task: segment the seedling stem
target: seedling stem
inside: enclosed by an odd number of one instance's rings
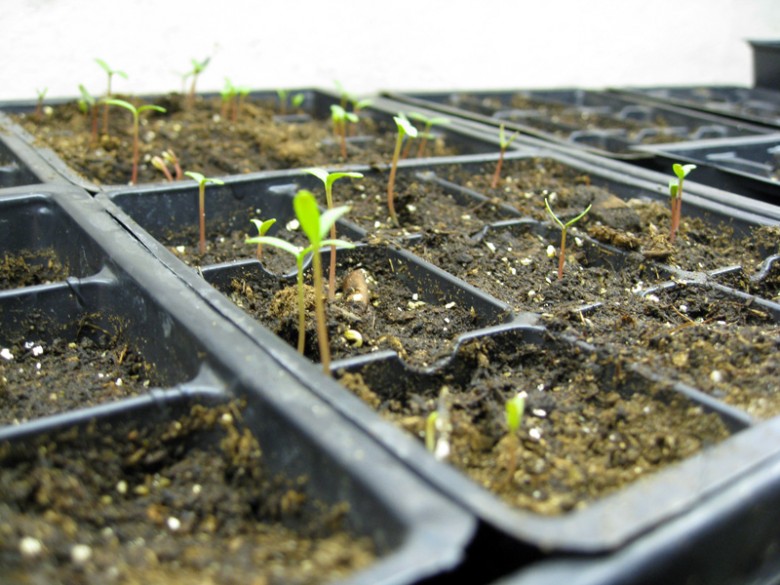
[[[200,173],[188,171],[184,173],[198,183],[199,187],[199,252],[202,256],[206,251],[205,224],[205,189],[207,184],[224,185],[224,181],[214,178],[208,178]]]
[[[142,105],[137,108],[132,104],[126,101],[117,99],[104,99],[106,106],[113,105],[122,107],[130,111],[133,117],[133,122],[132,133],[133,139],[132,170],[130,183],[135,185],[137,181],[140,142],[139,136],[140,120],[140,114],[146,111],[156,111],[161,113],[165,113],[166,109],[160,106],[150,104]]]
[[[550,216],[561,229],[561,243],[559,255],[558,276],[558,280],[562,280],[565,261],[566,238],[567,230],[586,215],[590,211],[592,204],[589,204],[587,208],[581,213],[567,222],[562,222],[555,214],[552,210],[546,197],[545,199],[545,204],[547,211]]]
[[[504,157],[506,150],[517,137],[519,132],[515,132],[507,141],[505,134],[504,125],[501,123],[499,130],[500,154],[492,180],[491,184],[491,188],[495,189],[498,185],[500,178]]]
[[[404,136],[408,135],[413,138],[417,136],[417,130],[403,114],[399,112],[399,115],[393,118],[397,127],[397,134],[396,143],[393,156],[387,190],[387,201],[389,214],[395,226],[400,226],[396,213],[394,202],[394,187],[398,163],[404,138]]]
[[[674,179],[670,180],[669,185],[671,212],[671,224],[669,240],[670,244],[674,244],[675,238],[680,225],[682,204],[683,188],[684,179],[697,166],[693,164],[682,165],[678,163],[672,165],[673,171],[677,178],[676,184]]]
[[[127,74],[123,71],[111,69],[109,65],[104,61],[100,59],[95,59],[96,63],[106,72],[108,77],[107,90],[104,100],[103,133],[105,134],[109,134],[109,105],[108,100],[111,99],[112,93],[112,79],[114,75],[118,75],[124,79],[128,78]]]
[[[324,169],[316,168],[310,168],[305,171],[320,179],[323,183],[325,188],[327,209],[333,209],[334,205],[332,192],[334,183],[341,178],[345,178],[358,179],[363,177],[362,173],[352,172],[340,172],[330,173]],[[335,297],[336,247],[331,247],[329,272],[328,287],[328,300],[332,301]],[[335,221],[330,229],[330,238],[335,239],[337,238]]]

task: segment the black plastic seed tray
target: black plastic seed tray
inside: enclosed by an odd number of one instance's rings
[[[22,101],[0,103],[0,134],[5,143],[0,148],[8,152],[10,165],[17,159],[24,158],[21,171],[16,171],[14,166],[9,167],[8,172],[25,172],[19,179],[9,177],[6,182],[27,180],[27,176],[38,177],[38,182],[67,181],[93,193],[102,189],[125,188],[126,184],[102,185],[71,167],[49,148],[36,145],[36,140],[31,134],[10,118],[11,114],[30,113],[34,111],[35,102]],[[362,143],[375,143],[383,145],[388,153],[387,160],[363,160],[364,164],[377,164],[390,163],[395,139],[396,127],[392,118],[400,111],[393,102],[377,98],[362,110],[361,115],[376,125],[375,135],[358,133],[347,138],[350,150],[359,157]],[[497,142],[484,134],[455,123],[432,126],[428,140],[430,144],[443,143],[455,153],[463,155],[498,151]],[[304,94],[304,100],[300,107],[301,114],[275,116],[275,121],[279,124],[293,125],[307,121],[318,120],[324,123],[330,120],[330,106],[341,102],[339,96],[331,92],[317,89],[304,89],[290,92]],[[332,165],[340,164],[338,143],[331,137],[327,137],[316,147],[332,158]],[[251,98],[274,105],[279,102],[275,91],[257,91],[250,94]],[[74,99],[58,99],[45,102],[52,106],[70,103]],[[164,96],[146,96],[146,100],[153,102],[163,100]],[[182,161],[185,170],[199,170],[186,161]],[[152,164],[147,160],[142,160],[139,164],[146,167]],[[202,94],[202,98],[215,98],[216,94]],[[257,171],[272,170],[261,167],[259,161]],[[168,145],[175,149],[175,139]],[[432,114],[422,108],[421,113]],[[283,164],[279,169],[288,168]],[[418,152],[415,148],[411,156]]]
[[[266,463],[272,471],[307,476],[310,496],[331,504],[346,503],[345,527],[372,540],[379,560],[344,583],[417,583],[432,575],[456,569],[474,530],[473,520],[435,494],[395,461],[394,457],[306,389],[318,373],[314,366],[281,364],[211,308],[135,239],[86,193],[72,188],[49,186],[33,192],[0,195],[0,216],[19,219],[16,209],[28,207],[35,212],[26,214],[33,236],[56,219],[63,238],[55,242],[60,258],[89,257],[84,273],[77,271],[55,282],[0,291],[2,362],[22,364],[24,350],[32,353],[23,366],[36,368],[35,359],[42,361],[57,338],[84,348],[119,340],[117,350],[104,350],[120,362],[136,351],[147,362],[152,383],[143,385],[133,398],[110,398],[102,405],[39,417],[0,428],[0,442],[4,458],[23,451],[44,436],[63,431],[72,441],[80,428],[88,450],[112,432],[124,438],[133,424],[140,430],[151,425],[168,426],[194,403],[214,404],[240,397],[246,405],[239,416],[259,441]],[[9,539],[2,555],[9,562],[30,550],[15,539]],[[47,393],[55,396],[67,380],[53,381]],[[101,385],[119,388],[127,384],[106,376]],[[95,395],[84,395],[84,406],[94,404]],[[76,224],[86,237],[66,228],[69,223]]]
[[[693,109],[716,115],[724,116],[753,124],[760,124],[776,128],[780,127],[780,90],[758,87],[752,88],[736,86],[675,86],[673,87],[635,87],[614,89],[617,93],[627,95],[635,99],[651,100],[658,103]]]
[[[648,157],[647,153],[637,153],[633,147],[644,144],[678,142],[714,137],[754,135],[768,133],[767,128],[677,107],[644,101],[603,91],[574,89],[570,90],[517,90],[387,93],[388,97],[417,106],[426,107],[492,126],[504,125],[507,129],[613,158],[630,160]]]
[[[697,168],[691,178],[695,177],[697,182],[739,193],[776,205],[780,202],[780,133],[763,136],[697,141],[681,144],[670,144],[641,147],[647,152],[653,155],[652,167],[667,166],[676,162],[697,164]]]

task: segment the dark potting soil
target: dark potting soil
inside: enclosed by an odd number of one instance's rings
[[[353,538],[343,531],[344,505],[327,506],[311,498],[305,478],[282,478],[265,470],[261,446],[247,429],[240,428],[241,413],[234,404],[211,408],[195,406],[189,414],[150,429],[130,421],[113,428],[91,426],[81,432],[74,430],[41,438],[19,451],[0,445],[0,570],[6,583],[83,583],[87,585],[164,583],[243,584],[311,584],[336,581],[375,560],[372,543],[366,538]]]
[[[3,354],[0,358],[0,424],[17,424],[43,416],[89,406],[147,392],[148,388],[157,382],[153,366],[145,361],[121,335],[104,331],[88,318],[84,319],[75,335],[64,333],[60,335],[51,333],[51,325],[44,320],[31,317],[29,329],[7,347],[3,347]]]
[[[52,248],[40,250],[28,250],[15,254],[4,253],[0,262],[0,289],[10,289],[49,283],[63,280],[69,276],[68,268],[61,263]]]
[[[679,285],[671,290],[662,289],[643,297],[629,296],[617,302],[610,302],[586,312],[560,313],[545,320],[551,328],[574,334],[585,341],[642,364],[710,394],[716,398],[744,410],[755,418],[767,418],[780,414],[780,381],[777,374],[780,370],[780,328],[768,310],[745,299],[726,296],[698,285]]]
[[[168,94],[153,102],[167,109],[167,113],[147,112],[141,113],[139,183],[163,182],[164,175],[151,165],[151,158],[172,149],[184,171],[197,171],[211,178],[266,170],[349,164],[384,164],[390,162],[395,144],[396,128],[363,115],[359,124],[359,131],[366,139],[349,138],[346,158],[342,157],[329,120],[312,120],[292,123],[274,117],[279,113],[265,101],[247,99],[235,121],[221,111],[221,98],[197,98],[191,107],[179,94]],[[96,143],[91,136],[91,117],[81,113],[75,102],[52,108],[52,114],[38,121],[33,114],[16,115],[15,119],[42,144],[52,149],[73,169],[95,184],[120,185],[129,183],[132,167],[132,114],[117,106],[110,110],[110,136],[102,132],[102,106],[100,111],[101,131]],[[456,152],[440,139],[429,142],[428,154],[440,156]],[[138,105],[138,99],[124,98]]]
[[[720,419],[660,385],[637,378],[615,364],[571,346],[552,342],[542,346],[513,340],[499,344],[488,338],[462,346],[458,358],[470,365],[458,375],[434,377],[403,392],[383,393],[380,387],[367,386],[360,373],[341,373],[340,381],[385,416],[424,441],[427,417],[433,410],[449,420],[449,453],[446,460],[513,506],[551,516],[578,509],[641,478],[726,438],[730,434]],[[505,423],[505,402],[520,392],[526,393],[525,413],[519,432],[510,434]],[[440,444],[443,435],[440,429],[435,440]]]
[[[329,339],[333,360],[389,349],[396,351],[405,361],[420,366],[427,366],[451,353],[458,335],[485,325],[473,309],[444,299],[425,302],[422,298],[433,291],[414,291],[399,278],[408,269],[403,265],[396,265],[387,259],[361,259],[339,256],[336,278],[337,291],[334,300],[326,303]],[[298,310],[297,289],[294,282],[263,278],[255,281],[233,279],[230,290],[223,291],[239,306],[293,346],[297,348],[298,332]],[[313,287],[306,285],[306,338],[304,354],[316,362],[320,359],[315,324]],[[355,295],[343,290],[345,281],[352,283],[356,270],[367,286],[368,298],[355,299]]]

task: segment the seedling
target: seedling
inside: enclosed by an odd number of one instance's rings
[[[562,280],[565,261],[566,236],[568,228],[572,226],[586,215],[590,211],[592,204],[589,204],[587,208],[581,213],[567,222],[562,222],[555,214],[552,210],[546,197],[545,199],[545,204],[548,214],[561,229],[561,243],[559,255],[558,276],[558,280]]]
[[[450,414],[450,405],[449,388],[443,385],[438,398],[437,409],[429,414],[426,420],[425,435],[425,442],[427,450],[433,453],[434,457],[439,460],[446,459],[449,455],[451,450],[450,443],[450,438],[452,431],[452,426]]]
[[[91,118],[91,142],[93,145],[97,142],[98,134],[98,127],[97,106],[95,98],[88,92],[83,84],[79,84],[80,97],[78,103],[79,110],[85,115],[90,114]]]
[[[173,176],[168,168],[166,163],[161,156],[157,156],[152,157],[150,161],[153,167],[162,172],[166,178],[167,182],[173,182]]]
[[[504,125],[501,123],[499,130],[499,135],[500,151],[499,158],[491,183],[491,188],[495,189],[498,185],[500,178],[504,158],[506,150],[517,137],[519,133],[515,132],[508,140],[506,139]]]
[[[221,117],[227,120],[230,107],[237,94],[237,88],[232,83],[229,78],[226,77],[224,86],[220,93],[221,99]]]
[[[317,336],[323,370],[326,374],[330,374],[330,352],[322,293],[323,289],[320,249],[328,246],[342,248],[354,248],[354,244],[341,240],[323,239],[335,222],[349,211],[349,207],[343,206],[327,210],[321,215],[314,195],[306,190],[300,190],[294,198],[293,203],[296,216],[304,233],[309,241],[309,246],[300,248],[284,240],[268,236],[258,236],[245,240],[249,244],[269,245],[288,252],[296,257],[299,324],[298,351],[303,355],[305,344],[305,293],[303,275],[303,263],[306,255],[311,253],[313,277]]]
[[[428,117],[421,113],[417,112],[410,112],[408,117],[425,125],[421,133],[421,139],[418,146],[417,157],[422,158],[425,154],[425,150],[430,133],[431,128],[435,125],[445,125],[450,123],[449,119],[445,117]]]
[[[316,168],[310,168],[305,171],[320,179],[323,183],[325,188],[327,209],[333,209],[333,197],[332,193],[333,185],[338,179],[345,178],[358,179],[363,177],[362,173],[353,172],[340,172],[330,173],[324,169]],[[328,299],[333,301],[335,294],[336,248],[331,246],[328,287]],[[336,236],[336,226],[334,222],[330,229],[330,238],[335,240]]]
[[[224,181],[214,178],[208,178],[200,173],[188,171],[183,173],[197,182],[199,186],[199,252],[202,256],[206,251],[205,226],[205,189],[207,184],[224,185]]]
[[[276,92],[279,99],[279,103],[280,115],[287,115],[287,108],[289,91],[284,89],[278,89]],[[301,106],[305,99],[305,94],[299,92],[293,95],[289,100],[289,102],[293,108],[297,108]]]
[[[674,244],[675,238],[680,225],[682,204],[683,186],[684,180],[690,172],[697,167],[693,164],[682,165],[678,163],[672,164],[673,171],[677,178],[676,183],[674,179],[670,180],[669,185],[671,212],[671,226],[669,240],[670,244]]]
[[[103,134],[109,134],[109,105],[106,101],[112,98],[112,79],[114,75],[118,75],[126,80],[129,76],[123,71],[113,69],[104,61],[100,59],[95,59],[96,63],[106,72],[108,77],[107,90],[104,99]]]
[[[132,128],[133,144],[131,184],[136,184],[137,180],[140,141],[139,136],[140,118],[140,114],[146,111],[155,111],[165,113],[166,109],[160,106],[150,104],[142,105],[137,108],[132,104],[126,101],[117,99],[105,99],[104,101],[107,106],[113,105],[122,107],[130,111],[133,116],[133,124]]]
[[[346,139],[347,133],[347,122],[358,123],[358,116],[352,112],[348,112],[339,105],[334,104],[330,106],[334,135],[340,144],[341,154],[342,158],[347,159]]]
[[[190,106],[194,103],[196,91],[196,85],[198,77],[205,69],[209,63],[211,57],[207,57],[202,61],[198,61],[195,59],[190,59],[193,67],[192,70],[185,74],[185,77],[192,77],[192,80],[188,96],[188,103]]]
[[[162,157],[165,162],[172,165],[174,169],[175,173],[174,177],[177,181],[182,179],[183,173],[180,165],[179,160],[173,149],[167,149],[162,153]]]
[[[517,451],[519,447],[519,441],[517,436],[517,432],[520,428],[524,414],[526,393],[520,392],[505,402],[505,417],[508,430],[507,438],[509,443],[509,460],[507,466],[507,479],[510,483],[517,468]]]
[[[276,219],[261,220],[252,218],[254,219],[249,219],[256,227],[258,231],[258,237],[264,237],[271,227],[276,223]],[[262,244],[258,242],[256,252],[256,256],[258,260],[262,260],[263,255],[263,251]]]
[[[394,201],[394,189],[397,167],[404,138],[407,135],[412,138],[417,137],[417,130],[405,116],[402,112],[393,118],[397,127],[397,134],[396,143],[393,156],[387,190],[387,201],[389,214],[395,226],[400,226],[395,210]]]
[[[37,99],[36,106],[34,114],[36,121],[40,122],[42,118],[43,110],[43,102],[48,91],[48,88],[44,88],[41,90],[36,89]]]

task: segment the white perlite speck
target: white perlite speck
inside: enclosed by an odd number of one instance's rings
[[[10,350],[7,348],[2,348],[0,351],[0,356],[4,359],[9,361],[14,359],[14,357]]]
[[[85,544],[76,544],[71,547],[70,554],[72,562],[77,565],[82,565],[89,561],[92,555],[92,551],[91,547]]]
[[[41,541],[33,537],[26,536],[21,539],[19,545],[19,551],[22,556],[28,558],[33,558],[39,556],[43,549]]]

